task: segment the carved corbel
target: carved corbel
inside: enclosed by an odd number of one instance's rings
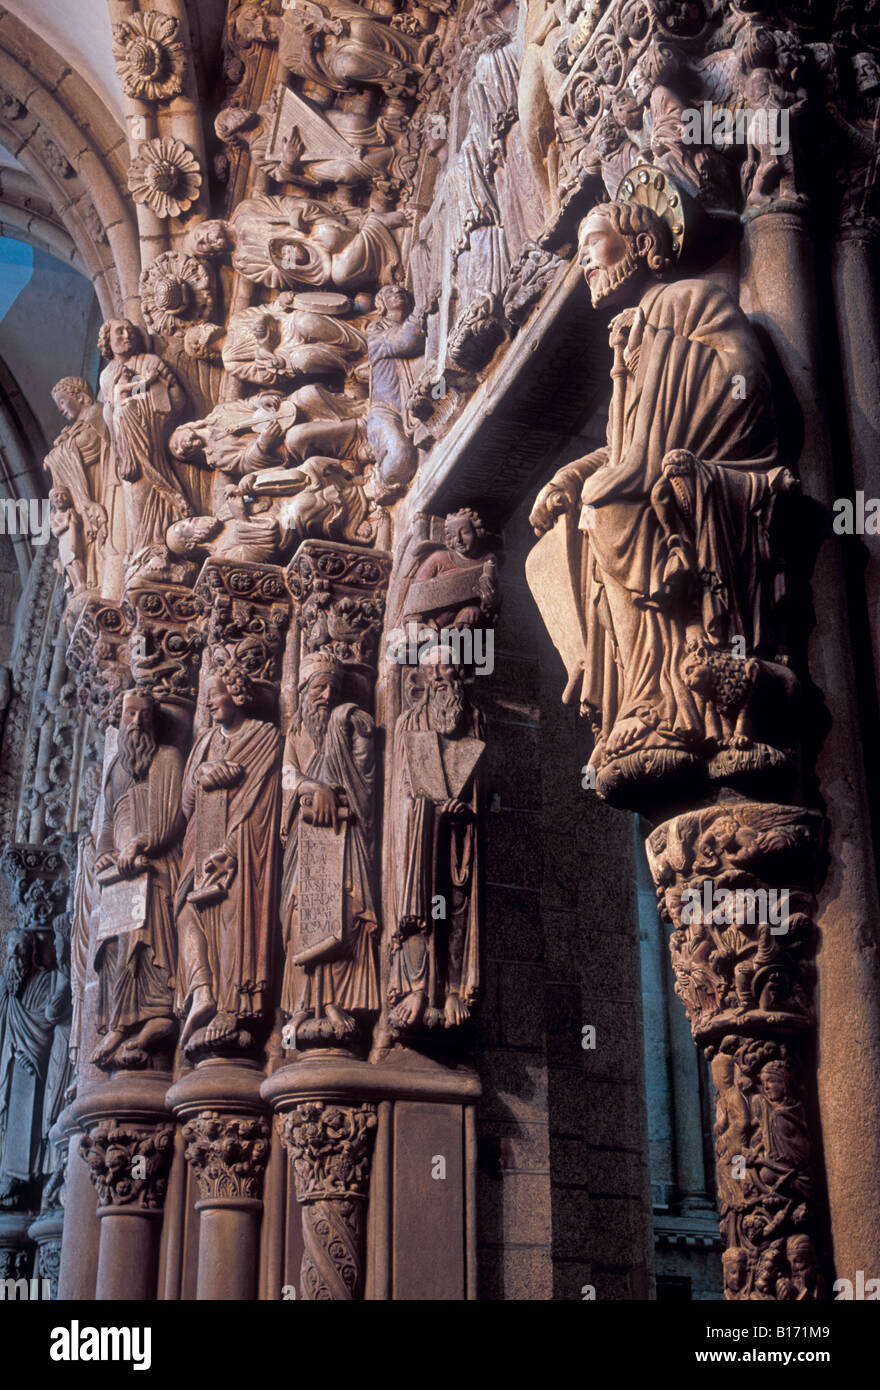
[[[103,733],[112,724],[118,722],[122,693],[133,685],[128,642],[131,630],[129,621],[120,604],[93,599],[87,603],[76,623],[67,651],[67,664],[76,686],[79,703],[95,720]]]
[[[328,541],[305,540],[298,550],[286,570],[287,587],[295,604],[303,654],[329,649],[340,661],[367,667],[375,674],[379,639],[392,560],[389,553],[378,550],[366,551],[361,548]]]
[[[132,679],[138,688],[148,690],[157,703],[172,703],[191,706],[195,704],[199,675],[199,661],[204,640],[203,618],[206,606],[203,598],[182,585],[154,585],[139,584],[126,590],[122,605],[122,614],[128,625],[129,663]]]
[[[51,932],[54,918],[64,910],[68,889],[68,864],[61,850],[26,844],[8,844],[0,856],[0,870],[10,883],[12,900],[20,930],[30,932],[39,931]]]
[[[214,558],[205,562],[194,592],[203,605],[203,630],[207,646],[202,671],[202,683],[222,665],[239,668],[247,674],[267,713],[277,706],[284,640],[290,618],[290,603],[282,569],[278,566]]]

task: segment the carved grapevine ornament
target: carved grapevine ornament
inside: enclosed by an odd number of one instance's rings
[[[185,52],[178,38],[178,21],[173,17],[153,10],[132,14],[127,20],[113,27],[113,53],[123,90],[127,96],[137,99],[159,101],[168,100],[180,94],[185,63]]]
[[[129,170],[128,185],[135,202],[146,205],[160,218],[177,217],[188,210],[197,200],[203,179],[197,160],[190,149],[182,141],[168,137],[164,137],[143,143]]]

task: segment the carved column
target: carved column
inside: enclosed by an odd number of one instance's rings
[[[877,949],[877,923],[880,919],[875,862],[867,830],[870,823],[865,777],[860,759],[860,716],[850,646],[848,615],[840,542],[831,535],[820,548],[810,580],[815,621],[810,633],[808,658],[811,678],[822,693],[831,719],[814,767],[830,824],[829,859],[836,871],[820,894],[817,921],[824,945],[819,959],[818,1088],[836,1268],[845,1277],[855,1278],[853,1270],[880,1267],[880,1197],[875,1176],[880,1169],[880,1098],[873,1080],[880,1072],[880,956]],[[770,209],[746,224],[741,302],[751,319],[768,333],[796,397],[803,423],[803,446],[797,466],[805,496],[825,508],[828,519],[837,490],[826,425],[827,409],[822,381],[822,356],[815,287],[816,267],[809,231],[802,214]],[[862,1060],[860,1067],[841,1067],[836,1059],[857,1054]]]
[[[370,1166],[377,1120],[375,1104],[345,1104],[315,1100],[300,1103],[279,1118],[280,1133],[292,1163],[297,1199],[303,1208],[304,1251],[301,1270],[300,1298],[311,1300],[361,1300],[364,1287],[366,1206]]]
[[[157,1072],[136,1074],[116,1072],[112,1081],[77,1099],[70,1110],[85,1132],[79,1144],[79,1155],[87,1167],[98,1197],[97,1216],[101,1224],[95,1299],[100,1300],[152,1300],[156,1298],[159,1240],[166,1188],[173,1150],[173,1129],[163,1102],[170,1077]]]
[[[68,1136],[68,1153],[64,1189],[64,1223],[59,1258],[58,1297],[63,1301],[82,1301],[95,1299],[101,1226],[96,1217],[97,1194],[85,1163],[80,1161],[79,1152],[83,1138],[68,1108],[59,1118],[57,1128],[65,1130]]]
[[[202,1300],[251,1300],[257,1297],[259,1243],[264,1175],[269,1157],[269,1128],[259,1090],[262,1073],[255,1065],[242,1060],[228,1061],[216,1058],[206,1060],[175,1084],[168,1093],[168,1102],[183,1125],[182,1134],[186,1160],[196,1177],[199,1195],[194,1208],[199,1213],[197,1299]]]
[[[823,830],[822,816],[800,808],[737,800],[681,814],[657,827],[647,840],[648,859],[657,888],[661,917],[672,926],[670,945],[676,992],[684,1005],[695,1041],[710,1059],[716,1099],[715,1144],[726,1298],[813,1299],[825,1296],[821,1272],[826,1262],[826,1221],[818,1174],[821,1166],[809,1082],[814,1064],[813,962],[815,942],[813,889]]]

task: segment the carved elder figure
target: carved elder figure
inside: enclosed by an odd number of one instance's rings
[[[276,928],[276,879],[282,738],[273,724],[247,717],[243,711],[251,695],[250,680],[233,666],[209,678],[204,695],[212,724],[195,744],[185,769],[182,806],[187,821],[181,877],[176,898],[180,959],[178,1008],[187,1015],[181,1041],[210,1050],[250,1045],[251,1035],[245,1025],[261,1020],[268,1006],[271,971],[270,947]]]
[[[180,865],[182,756],[176,747],[157,742],[154,702],[148,693],[131,689],[123,697],[118,750],[107,771],[103,792],[104,817],[96,848],[95,872],[102,889],[94,964],[98,980],[97,1028],[103,1039],[91,1060],[100,1067],[146,1065],[150,1057],[174,1031],[173,992],[177,956],[172,903]]]
[[[599,205],[580,230],[581,258],[594,307],[621,309],[611,326],[613,393],[606,446],[561,469],[538,496],[530,521],[543,539],[528,560],[529,583],[569,670],[569,695],[580,685],[581,704],[598,734],[593,759],[600,793],[631,805],[633,784],[691,773],[712,748],[725,744],[723,724],[713,703],[687,684],[682,668],[690,643],[702,641],[719,649],[741,635],[749,652],[776,654],[775,607],[780,576],[772,561],[769,532],[775,497],[795,484],[778,462],[768,379],[757,339],[745,315],[726,292],[708,281],[653,282],[669,264],[671,241],[665,222],[647,206],[620,202]],[[579,513],[582,533],[578,560],[575,524]]]
[[[304,657],[300,672],[300,710],[288,739],[285,767],[290,769],[291,796],[286,810],[282,918],[286,962],[281,1006],[300,1037],[343,1037],[355,1031],[358,1016],[380,1007],[376,941],[379,920],[371,865],[375,856],[375,727],[371,716],[352,702],[340,702],[343,666],[330,652],[317,652]],[[318,876],[316,860],[324,869]]]
[[[480,809],[479,766],[485,749],[482,715],[469,703],[461,671],[446,648],[436,646],[422,656],[423,685],[412,706],[397,719],[394,740],[393,832],[398,873],[389,994],[391,1031],[403,1032],[418,1027],[454,1027],[467,1020],[479,988],[478,818]]]

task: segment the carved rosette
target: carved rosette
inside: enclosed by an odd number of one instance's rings
[[[363,1295],[365,1210],[370,1167],[377,1122],[376,1107],[370,1104],[352,1105],[312,1101],[300,1103],[278,1120],[281,1137],[291,1159],[298,1202],[303,1206],[304,1251],[301,1269],[301,1297],[312,1301],[357,1300]]]
[[[659,826],[647,840],[648,861],[657,888],[661,918],[672,926],[670,945],[676,992],[683,1001],[696,1043],[705,1047],[714,1082],[716,1167],[724,1253],[725,1298],[781,1300],[823,1298],[822,1254],[825,1244],[825,1214],[816,1179],[815,1126],[807,1112],[805,1084],[813,1025],[813,889],[818,873],[823,831],[821,815],[801,808],[734,800],[681,815]]]
[[[269,1156],[269,1123],[261,1116],[226,1115],[212,1110],[201,1112],[187,1122],[181,1133],[186,1145],[185,1158],[196,1173],[201,1200],[213,1202],[244,1199],[257,1200],[261,1199],[263,1179]]]
[[[181,94],[186,60],[183,46],[179,40],[179,23],[175,17],[157,11],[147,10],[131,15],[113,28],[113,55],[123,90],[128,97],[146,101],[165,101]]]
[[[342,662],[362,664],[375,671],[379,638],[385,613],[385,600],[391,569],[391,555],[381,551],[368,552],[339,543],[307,540],[299,547],[286,572],[288,589],[297,607],[297,623],[300,630],[303,654],[328,649]]]
[[[122,613],[127,624],[129,660],[132,679],[141,688],[149,689],[155,700],[194,703],[198,687],[199,660],[204,640],[202,621],[206,606],[203,599],[183,585],[129,587],[123,600]]]
[[[162,1211],[173,1150],[174,1128],[169,1124],[145,1125],[102,1119],[84,1134],[80,1142],[80,1152],[89,1170],[89,1175],[98,1195],[99,1205],[106,1208],[135,1208],[143,1212]]]
[[[211,274],[206,263],[198,257],[178,251],[161,253],[141,274],[139,284],[142,308],[146,324],[151,332],[165,336],[182,332],[211,317],[213,306]]]
[[[159,218],[175,218],[188,211],[198,198],[202,183],[202,176],[198,162],[190,149],[180,140],[170,137],[143,142],[129,169],[128,186],[135,203],[146,204]]]

